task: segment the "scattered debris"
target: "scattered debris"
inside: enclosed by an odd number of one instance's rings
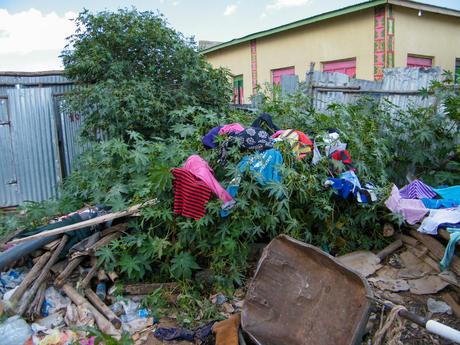
[[[443,313],[452,314],[452,310],[450,306],[446,303],[442,301],[438,301],[432,298],[428,298],[427,303],[428,310],[433,313]]]

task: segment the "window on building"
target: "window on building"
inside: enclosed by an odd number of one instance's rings
[[[425,68],[432,67],[433,62],[433,58],[431,57],[427,57],[412,55],[409,54],[407,58],[407,67],[420,68],[424,67]]]
[[[275,85],[279,85],[281,81],[281,77],[284,75],[295,75],[295,68],[293,67],[286,67],[288,68],[284,68],[276,69],[272,70],[272,83]]]
[[[456,59],[455,68],[455,81],[456,83],[460,83],[460,58],[458,58]]]
[[[233,103],[236,104],[244,104],[244,96],[243,79],[243,75],[238,75],[240,76],[235,76],[233,79]]]
[[[322,63],[323,72],[335,72],[345,74],[352,78],[356,78],[356,57],[351,59],[337,60],[333,61],[323,62]]]

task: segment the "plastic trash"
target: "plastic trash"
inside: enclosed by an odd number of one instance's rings
[[[6,272],[1,272],[0,275],[0,292],[2,295],[6,293],[8,291],[15,288],[16,287],[21,283],[25,276],[25,272],[24,274],[25,269],[21,268],[17,269],[12,269]]]
[[[7,319],[4,323],[0,324],[0,340],[1,345],[15,345],[22,344],[28,340],[32,336],[33,332],[31,328],[25,320],[16,315]]]
[[[106,296],[106,284],[103,282],[99,282],[96,287],[96,295],[103,301],[105,300]]]
[[[427,303],[428,310],[433,313],[446,313],[450,315],[452,314],[452,310],[450,306],[446,303],[442,301],[438,301],[432,298],[428,298]]]
[[[45,290],[45,299],[42,306],[41,311],[42,316],[47,316],[55,313],[60,310],[66,309],[71,302],[69,298],[62,295],[58,290],[53,287],[50,287]]]

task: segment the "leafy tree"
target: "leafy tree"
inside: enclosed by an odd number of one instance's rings
[[[85,136],[95,140],[101,132],[110,137],[125,137],[126,130],[133,130],[150,137],[166,137],[170,132],[170,128],[173,124],[168,115],[172,110],[176,110],[189,106],[205,106],[209,109],[220,109],[229,103],[231,87],[225,70],[212,68],[197,51],[194,41],[185,37],[168,26],[163,16],[153,12],[140,12],[134,9],[122,9],[117,12],[101,12],[94,14],[86,10],[79,14],[76,20],[77,31],[69,37],[68,44],[62,53],[66,76],[78,84],[69,98],[71,110],[83,115],[85,120]]]

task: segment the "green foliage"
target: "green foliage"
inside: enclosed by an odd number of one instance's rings
[[[84,326],[86,327],[79,327],[74,330],[78,332],[82,332],[86,333],[88,337],[94,336],[94,345],[131,345],[135,343],[131,338],[130,334],[126,332],[123,332],[120,341],[94,327]]]
[[[164,289],[159,288],[145,298],[142,302],[143,307],[149,309],[155,317],[160,318],[167,315],[175,315],[177,321],[180,326],[189,328],[194,328],[212,320],[222,320],[224,317],[219,311],[216,305],[212,304],[210,300],[205,296],[209,295],[207,291],[202,291],[195,285],[190,285],[184,284],[178,288],[182,291],[177,291],[173,293]]]
[[[62,54],[66,75],[78,84],[68,99],[71,111],[83,115],[85,120],[84,136],[97,140],[101,131],[110,137],[125,137],[126,131],[133,130],[142,133],[148,137],[157,136],[166,137],[174,123],[170,121],[169,112],[191,106],[205,106],[210,109],[219,109],[226,106],[230,99],[231,87],[225,70],[212,68],[197,51],[195,42],[170,28],[162,15],[152,12],[141,12],[134,9],[121,9],[116,12],[101,12],[94,14],[86,10],[79,14],[75,22],[77,28],[75,33],[69,37],[68,43]]]

